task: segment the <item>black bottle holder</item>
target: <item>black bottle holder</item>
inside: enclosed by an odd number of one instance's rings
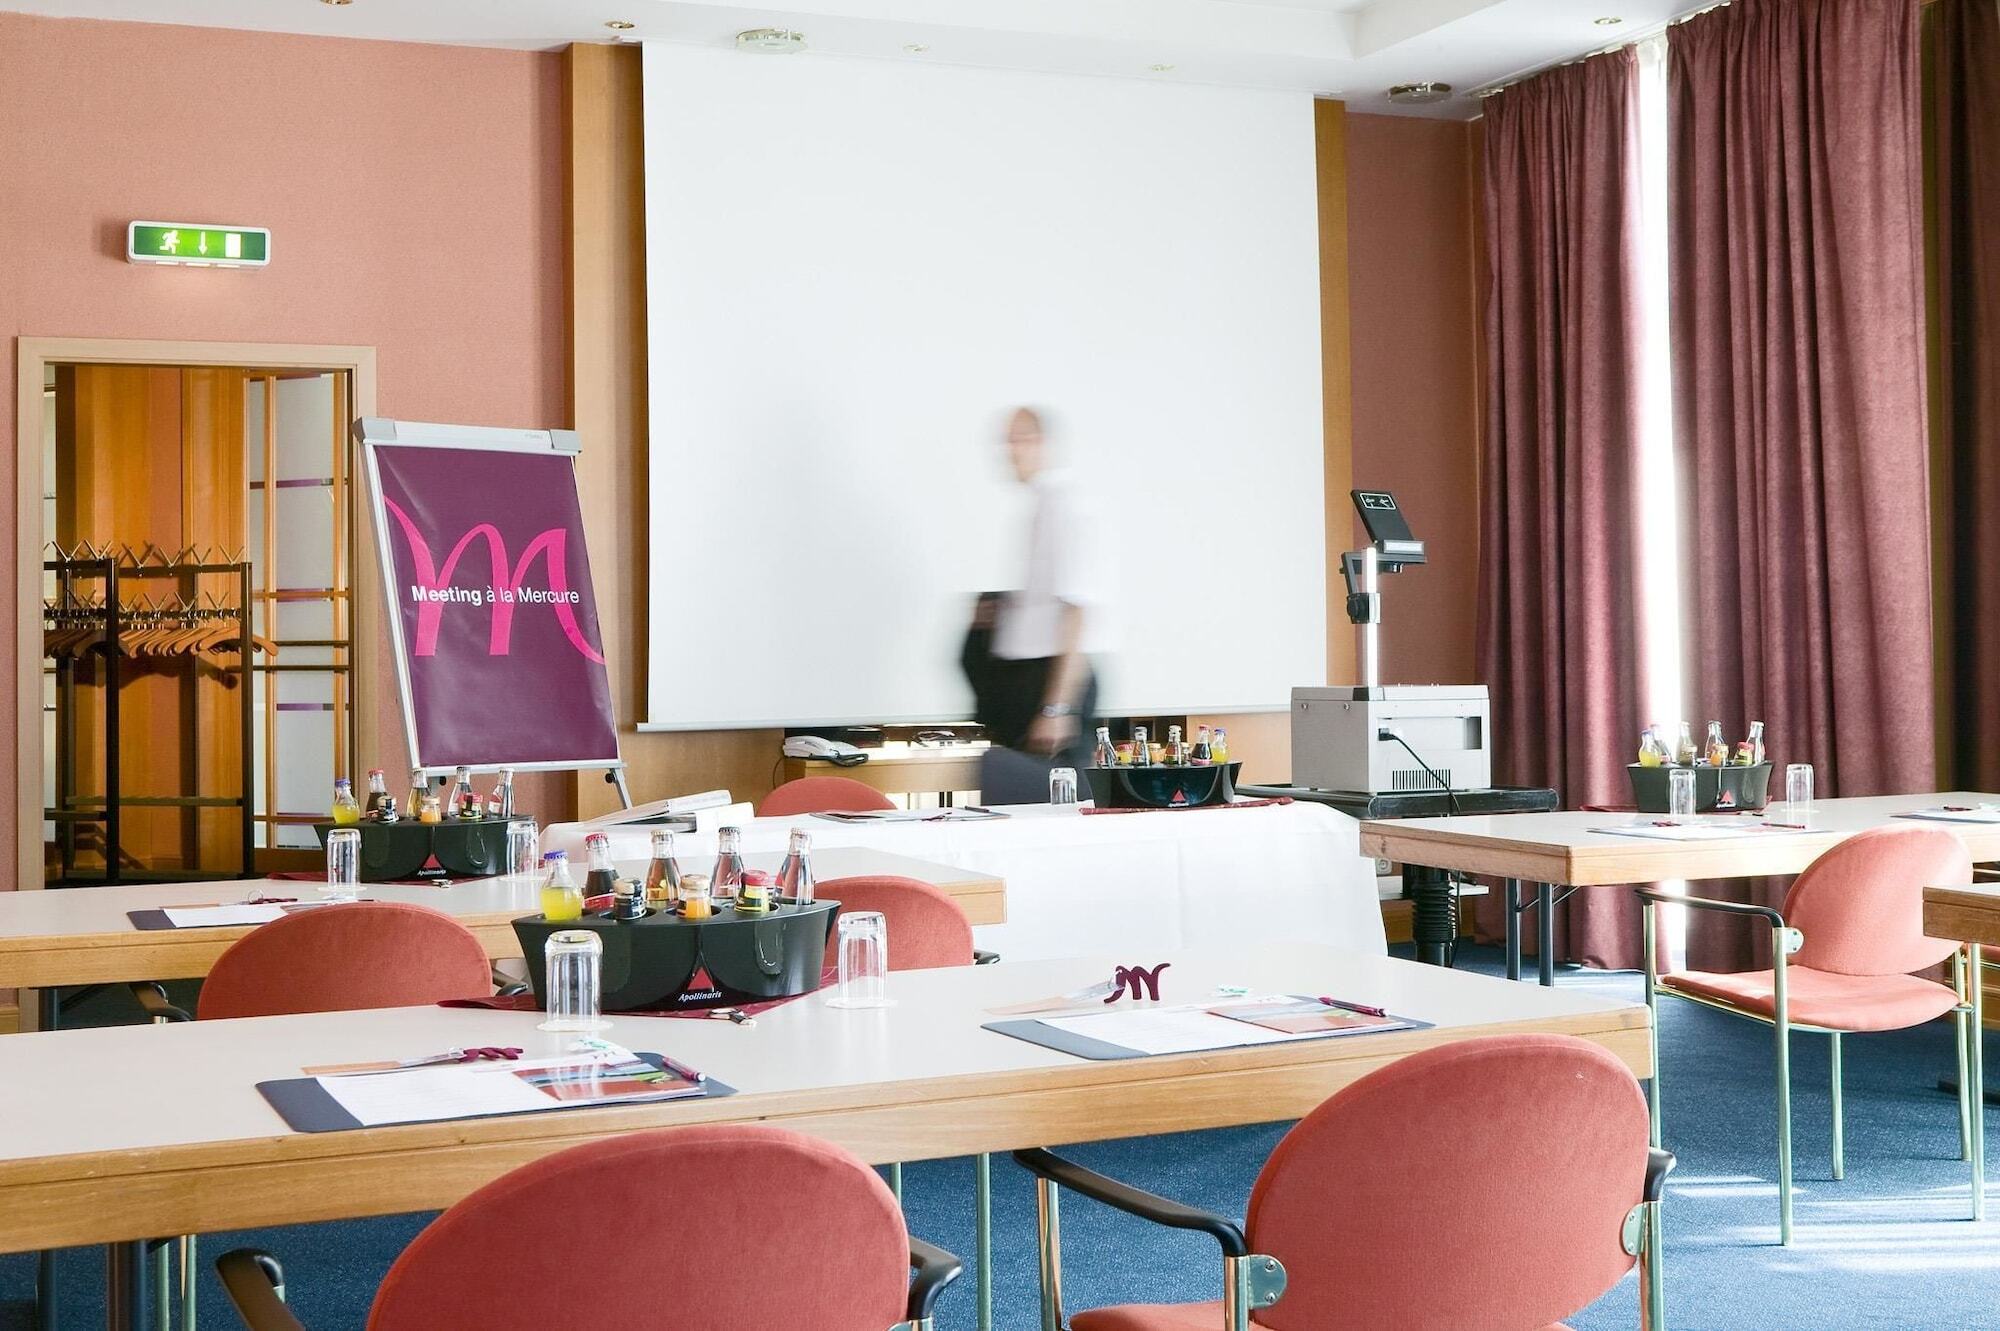
[[[1695,766],[1695,808],[1698,813],[1737,810],[1760,811],[1766,809],[1772,764],[1766,762],[1748,766]],[[1643,813],[1667,813],[1670,809],[1669,773],[1677,769],[1669,766],[1649,767],[1634,763],[1628,766],[1636,809]]]
[[[1230,803],[1235,797],[1235,780],[1242,764],[1238,762],[1200,766],[1093,767],[1085,770],[1095,805],[1101,808],[1179,808]]]
[[[427,877],[484,877],[507,873],[507,817],[464,821],[449,819],[432,824],[407,817],[391,824],[366,820],[350,825],[362,834],[360,878],[368,883]],[[336,824],[323,821],[314,825],[322,849]],[[531,814],[515,814],[514,818],[533,818]]]
[[[830,933],[840,905],[836,900],[818,900],[805,905],[782,905],[764,914],[742,915],[724,903],[707,919],[689,920],[672,913],[656,913],[631,922],[588,913],[581,920],[553,923],[535,915],[513,921],[539,1005],[546,1009],[545,943],[552,932],[582,929],[597,933],[603,945],[601,1005],[605,1011],[702,1007],[763,1001],[809,993],[819,989]]]

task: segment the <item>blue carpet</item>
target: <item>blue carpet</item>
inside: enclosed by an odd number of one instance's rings
[[[1933,1090],[1936,1077],[1954,1066],[1949,1024],[1847,1040],[1847,1179],[1829,1181],[1826,1041],[1794,1036],[1794,1114],[1798,1200],[1796,1247],[1776,1247],[1775,1143],[1768,1029],[1683,1003],[1668,1003],[1661,1021],[1667,1143],[1680,1156],[1666,1205],[1668,1323],[1678,1331],[1734,1331],[1738,1328],[1992,1326],[2000,1265],[2000,1202],[1990,1224],[1968,1222],[1967,1166],[1957,1158],[1956,1101]],[[1111,1301],[1212,1298],[1220,1274],[1212,1241],[1162,1232],[1079,1198],[1065,1199],[1065,1298],[1073,1310]],[[318,1331],[361,1327],[379,1276],[428,1217],[405,1217],[204,1236],[204,1265],[231,1246],[264,1246],[285,1260],[294,1309]],[[1226,1214],[1240,1215],[1258,1169],[1285,1126],[1270,1126],[1079,1146],[1064,1153],[1140,1186]],[[997,1325],[1010,1331],[1037,1327],[1032,1184],[1025,1173],[1003,1158],[995,1160]],[[912,1232],[967,1256],[972,1251],[971,1163],[954,1159],[911,1165],[904,1172]],[[74,1249],[59,1258],[66,1329],[102,1325],[101,1252]],[[26,1256],[0,1257],[0,1331],[29,1327],[34,1263]],[[1638,1324],[1635,1280],[1570,1319],[1577,1331],[1630,1331]],[[1638,999],[1636,976],[1568,970],[1561,984]],[[971,1273],[943,1301],[940,1324],[951,1331],[973,1328]],[[220,1329],[237,1325],[211,1272],[206,1272],[202,1324]],[[1490,950],[1467,948],[1461,967],[1498,970]],[[1465,1122],[1465,1151],[1476,1146],[1481,1126],[1475,1116]]]

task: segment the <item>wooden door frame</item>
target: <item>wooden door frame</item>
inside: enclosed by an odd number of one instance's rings
[[[45,376],[50,364],[189,366],[344,371],[350,375],[352,413],[357,417],[376,414],[376,349],[362,346],[149,340],[20,337],[17,356],[17,847],[16,890],[38,890],[44,888],[42,664],[41,621],[30,612],[42,598],[43,547],[51,534],[43,531],[45,481],[42,464]],[[373,684],[362,664],[379,638],[382,604],[375,543],[368,531],[367,507],[356,489],[353,506],[357,530],[354,545],[351,698],[359,752],[379,752]]]

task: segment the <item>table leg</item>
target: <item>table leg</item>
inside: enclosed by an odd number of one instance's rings
[[[149,1252],[158,1239],[107,1245],[106,1296],[106,1331],[146,1331],[150,1324],[148,1313],[150,1298],[148,1267]]]
[[[1423,866],[1404,865],[1405,894],[1412,902],[1411,925],[1415,959],[1420,962],[1441,966],[1447,966],[1450,946],[1457,934],[1457,920],[1451,897],[1451,881],[1447,872]]]
[[[1521,977],[1522,958],[1521,953],[1520,920],[1521,900],[1520,883],[1519,879],[1509,878],[1504,881],[1504,927],[1506,975],[1509,980],[1518,981]]]
[[[1537,885],[1537,930],[1539,983],[1546,988],[1554,985],[1554,912],[1555,896],[1553,884],[1541,883]]]
[[[36,1331],[57,1331],[60,1321],[60,1306],[57,1287],[56,1250],[42,1250],[37,1255],[35,1313]],[[37,991],[38,1031],[59,1030],[61,1018],[60,990],[53,988],[44,988]]]

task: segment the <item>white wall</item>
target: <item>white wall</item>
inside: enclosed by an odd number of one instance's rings
[[[645,49],[652,514],[651,721],[681,727],[954,717],[967,709],[955,659],[971,592],[1019,584],[1023,512],[998,444],[1003,409],[1021,401],[1047,405],[1120,556],[1114,650],[1103,664],[1105,711],[1222,711],[1284,706],[1291,684],[1324,680],[1324,553],[1315,167],[1311,100],[1295,94],[818,56],[764,57],[652,43]]]

